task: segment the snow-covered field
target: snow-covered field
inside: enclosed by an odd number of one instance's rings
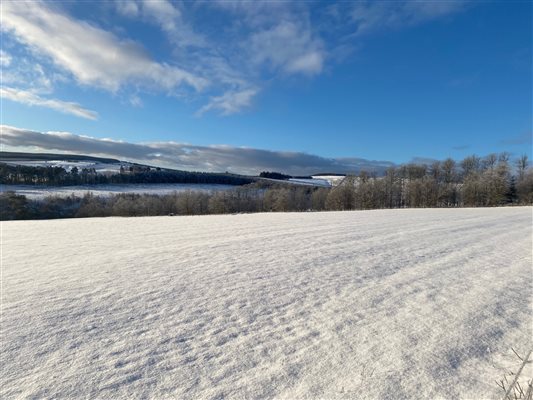
[[[324,180],[329,183],[330,186],[336,186],[340,184],[345,178],[345,176],[331,175],[332,176],[326,175],[319,175],[315,176],[312,176],[313,179],[320,180]]]
[[[29,160],[20,160],[16,161],[5,161],[6,164],[15,166],[19,165],[37,167],[61,167],[68,171],[75,167],[76,167],[80,170],[85,168],[89,169],[94,168],[97,172],[102,173],[106,172],[113,173],[119,173],[121,165],[126,169],[133,164],[126,162],[106,163],[91,161],[75,161],[53,160],[37,160],[33,161]]]
[[[335,176],[323,175],[311,176],[312,179],[296,178],[289,178],[288,182],[296,184],[309,185],[323,187],[334,187],[339,185],[345,178],[345,176],[341,176],[333,175]]]
[[[236,186],[216,184],[121,184],[102,184],[100,185],[74,186],[42,186],[20,185],[0,185],[0,192],[13,191],[30,199],[41,199],[48,196],[52,196],[67,197],[73,195],[81,197],[90,192],[97,196],[102,196],[106,197],[117,194],[124,193],[151,194],[157,194],[159,195],[170,194],[176,191],[214,191],[233,189]]]
[[[296,184],[308,185],[324,187],[332,187],[331,183],[327,180],[323,179],[314,179],[293,178],[289,178],[288,182]]]
[[[505,366],[517,370],[521,362],[512,354],[511,347],[523,354],[533,347],[532,317],[532,208],[394,210],[178,217],[123,218],[2,222],[2,326],[0,364],[0,398],[5,399],[33,398],[104,399],[148,398],[199,399],[249,399],[270,398],[293,399],[494,399],[503,397],[494,381],[503,378]],[[531,364],[523,375],[531,377]]]

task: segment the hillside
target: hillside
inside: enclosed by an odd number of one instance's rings
[[[242,185],[254,182],[256,178],[227,172],[208,172],[188,171],[158,167],[118,160],[80,155],[0,152],[0,184],[7,185],[64,186],[89,185],[128,184],[211,184]],[[16,187],[11,190],[18,191]]]
[[[189,171],[159,167],[108,158],[104,158],[75,154],[33,153],[13,152],[0,151],[0,185],[38,185],[59,187],[64,186],[88,185],[131,184],[219,184],[240,186],[262,180],[264,186],[268,186],[270,182],[295,185],[307,185],[321,187],[330,187],[338,177],[332,179],[328,176],[309,179],[294,179],[290,180],[266,179],[227,172],[209,172]],[[8,189],[24,194],[28,188],[11,187]],[[61,193],[65,191],[56,188],[55,192]]]

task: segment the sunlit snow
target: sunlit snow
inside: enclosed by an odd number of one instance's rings
[[[2,336],[0,398],[26,398],[115,399],[138,398],[211,399],[279,398],[284,399],[436,399],[494,399],[503,397],[494,381],[503,377],[501,368],[512,347],[523,354],[532,347],[532,208],[392,210],[315,213],[275,213],[214,216],[86,219],[39,221],[2,222]]]
[[[235,188],[235,186],[219,184],[157,184],[108,184],[86,185],[67,186],[29,185],[0,185],[0,192],[12,191],[20,195],[23,195],[30,199],[42,199],[49,196],[65,197],[74,196],[82,197],[87,194],[91,193],[96,196],[101,196],[106,197],[123,193],[147,194],[166,195],[176,192],[191,191],[214,192],[212,191],[229,190]]]

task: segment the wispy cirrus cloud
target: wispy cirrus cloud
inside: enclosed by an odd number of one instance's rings
[[[320,39],[313,37],[310,29],[295,21],[282,21],[272,27],[252,34],[249,45],[252,62],[258,65],[266,65],[272,68],[281,70],[286,73],[299,73],[307,75],[314,75],[320,73],[323,67],[325,55]]]
[[[49,94],[53,91],[55,82],[62,79],[59,75],[51,73],[45,69],[40,62],[24,56],[12,55],[4,51],[4,55],[8,62],[2,65],[2,85],[7,86],[16,87],[21,90],[26,90],[42,94]]]
[[[182,47],[196,46],[197,47],[204,47],[208,45],[205,37],[194,30],[192,26],[184,16],[184,14],[178,3],[173,3],[167,0],[116,0],[115,5],[117,10],[121,15],[131,18],[139,18],[146,22],[160,27],[162,31],[166,33],[170,41],[175,45]]]
[[[5,67],[9,66],[11,64],[12,58],[8,53],[3,50],[0,49],[0,66]]]
[[[64,113],[92,120],[96,120],[98,117],[98,113],[94,111],[86,109],[77,103],[54,99],[44,98],[33,92],[7,87],[0,87],[0,96],[4,99],[8,99],[12,101],[32,106],[37,106],[49,108]]]
[[[367,34],[377,30],[403,27],[422,23],[458,12],[464,9],[467,5],[466,1],[459,0],[437,1],[400,0],[392,2],[376,1],[360,1],[352,3],[348,3],[349,11],[346,15],[352,22],[356,29],[354,33],[357,35]]]
[[[212,97],[207,104],[198,111],[196,115],[199,116],[211,110],[219,110],[222,115],[230,115],[238,112],[243,108],[248,107],[251,105],[253,97],[258,93],[258,89],[253,88],[228,92],[220,96]]]
[[[232,13],[232,17],[223,19],[229,22],[229,33],[224,33],[218,38],[195,29],[185,15],[192,12],[181,3],[172,3],[166,0],[154,2],[147,0],[118,0],[116,6],[120,13],[131,18],[137,18],[159,26],[174,46],[174,51],[179,57],[187,60],[188,69],[196,71],[200,76],[209,76],[224,93],[209,95],[207,104],[199,109],[196,115],[201,115],[210,111],[217,111],[222,115],[235,114],[250,107],[254,98],[262,89],[262,82],[278,74],[287,75],[301,75],[310,77],[321,73],[325,62],[326,54],[321,41],[313,32],[309,19],[289,3],[270,3],[266,2],[242,3],[215,2],[199,3],[198,8],[211,8]]]
[[[6,150],[51,151],[106,156],[124,160],[141,162],[165,167],[201,171],[229,171],[247,174],[256,174],[264,170],[274,170],[296,175],[304,175],[322,172],[355,173],[363,169],[378,173],[395,164],[385,161],[375,161],[358,158],[328,158],[300,152],[275,151],[223,145],[201,146],[172,142],[132,143],[109,139],[101,139],[64,132],[41,132],[2,125],[0,127],[2,134],[2,144]]]
[[[253,99],[273,81],[295,76],[311,79],[323,73],[329,64],[342,62],[362,40],[362,36],[382,29],[406,27],[450,15],[465,8],[464,1],[425,2],[410,0],[387,2],[362,1],[313,6],[304,2],[238,1],[214,1],[183,2],[164,0],[118,0],[98,4],[94,9],[113,13],[113,26],[107,26],[93,14],[90,20],[74,16],[75,6],[41,0],[26,2],[22,0],[3,2],[1,30],[28,50],[37,65],[46,65],[46,78],[53,83],[59,77],[82,86],[96,88],[137,100],[131,104],[140,104],[144,93],[158,94],[199,103],[197,115],[215,111],[222,115],[237,114],[253,105]],[[155,27],[161,32],[167,54],[149,54],[150,43],[141,43],[143,35],[135,35],[136,40],[131,39],[133,32],[124,27],[132,23]],[[19,63],[11,61],[10,54],[1,53],[1,64],[12,69],[5,71],[5,76],[16,77]],[[10,82],[11,87],[28,90],[24,85]],[[209,21],[225,21],[219,25]]]
[[[120,39],[114,34],[86,22],[78,20],[41,1],[28,2],[8,2],[3,3],[2,14],[2,29],[15,36],[18,41],[25,44],[34,52],[49,57],[55,65],[71,74],[79,83],[98,87],[115,92],[125,85],[130,84],[168,92],[182,85],[187,85],[196,90],[201,90],[208,84],[207,80],[183,69],[167,63],[159,63],[150,58],[141,45],[128,39]]]

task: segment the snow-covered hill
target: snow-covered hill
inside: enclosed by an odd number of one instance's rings
[[[4,399],[34,398],[105,399],[147,398],[202,399],[282,398],[287,399],[436,399],[501,399],[495,380],[503,378],[503,367],[519,360],[508,357],[512,347],[522,354],[532,347],[532,208],[391,210],[350,212],[65,220],[2,222],[2,334],[0,397]]]
[[[334,187],[339,185],[345,178],[345,176],[337,175],[318,175],[316,176],[312,176],[311,179],[299,178],[292,178],[287,181],[291,183],[298,184],[309,185],[321,187]]]
[[[0,151],[0,162],[14,166],[18,165],[34,167],[61,167],[68,171],[75,167],[80,171],[85,168],[89,169],[93,169],[99,173],[119,173],[121,166],[126,169],[135,164],[114,159],[86,156],[87,155],[69,154],[37,153],[8,152]]]
[[[70,172],[75,167],[80,171],[85,168],[88,169],[93,169],[98,173],[112,173],[116,174],[120,172],[120,168],[121,166],[126,169],[133,165],[133,164],[125,162],[107,163],[91,161],[76,161],[54,160],[37,160],[35,161],[27,160],[21,161],[6,161],[5,163],[9,165],[19,165],[35,167],[61,167]]]

